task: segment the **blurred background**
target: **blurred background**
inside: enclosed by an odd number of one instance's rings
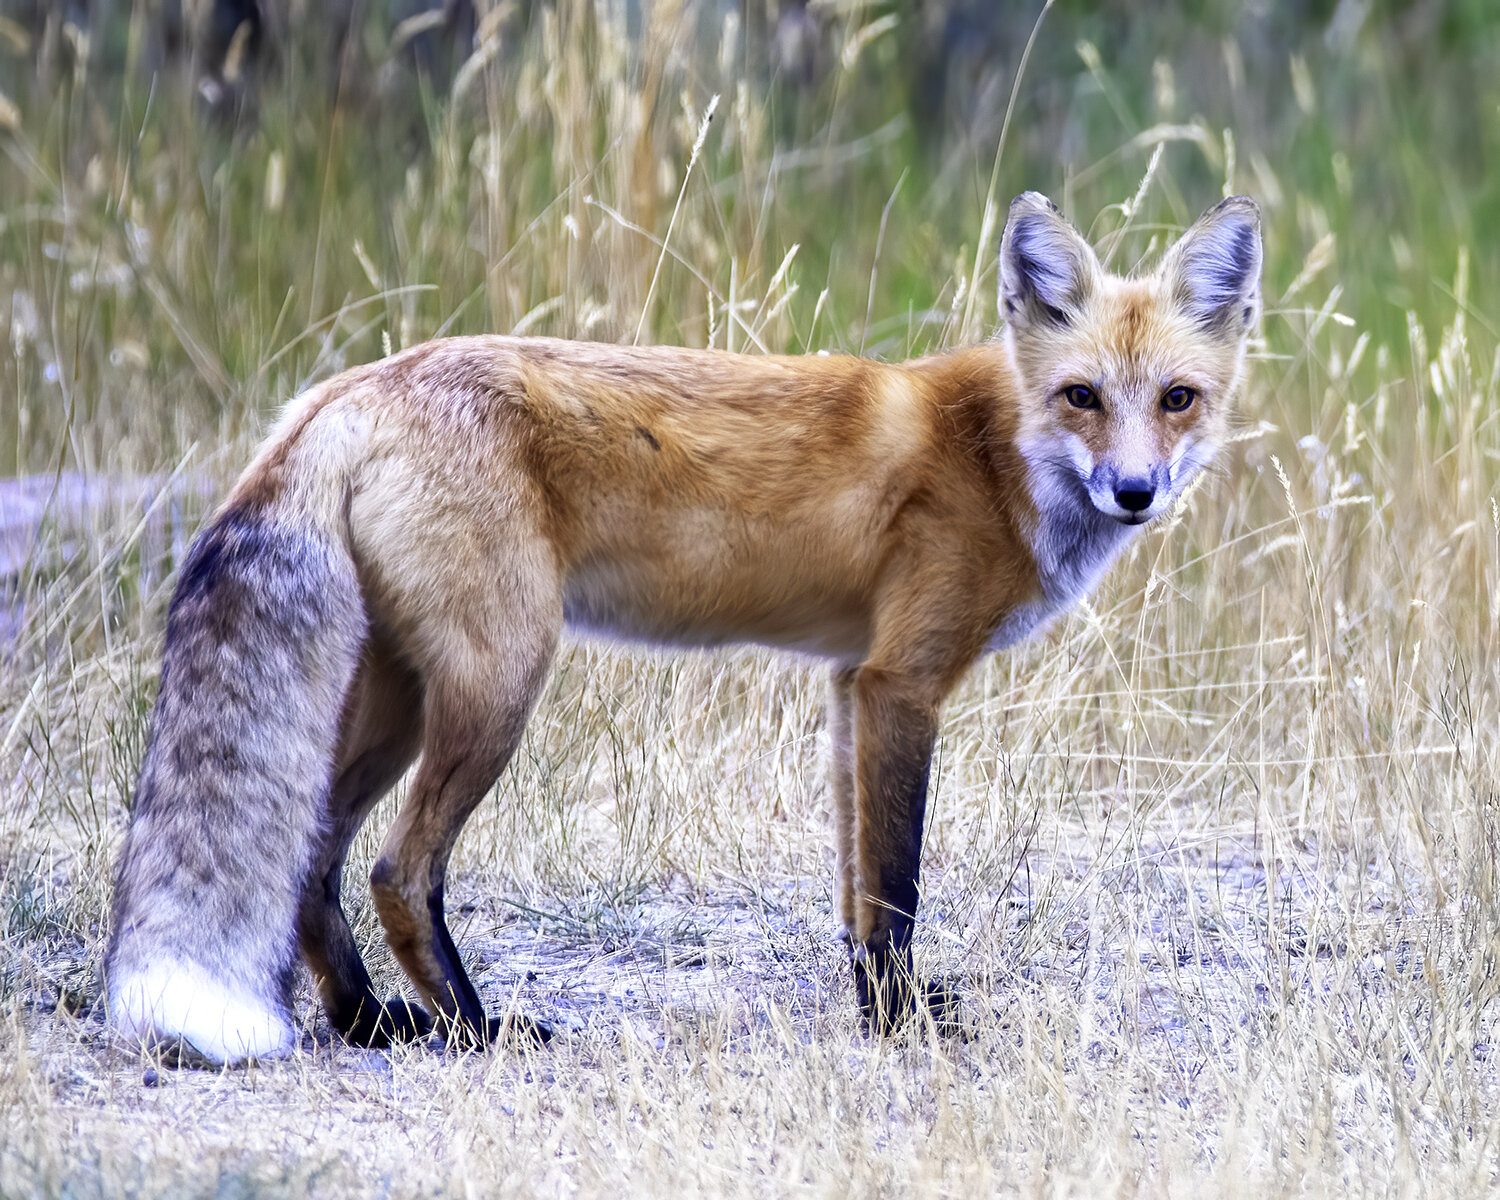
[[[57,467],[155,469],[197,439],[237,432],[315,377],[440,333],[511,331],[788,351],[826,348],[897,357],[992,332],[995,247],[1008,198],[1028,187],[1048,192],[1123,269],[1227,191],[1253,194],[1267,214],[1267,336],[1273,348],[1303,343],[1307,308],[1339,287],[1337,306],[1379,345],[1405,355],[1413,324],[1435,329],[1458,309],[1490,313],[1500,252],[1500,19],[1489,0],[1108,3],[1000,4],[968,0],[905,4],[859,0],[680,0],[545,4],[528,0],[5,0],[0,30],[0,473],[32,473]]]

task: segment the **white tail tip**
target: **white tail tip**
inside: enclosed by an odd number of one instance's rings
[[[232,986],[190,963],[171,963],[128,974],[109,982],[108,1009],[117,1032],[125,1038],[147,1044],[183,1043],[217,1065],[248,1060],[288,1056],[295,1044],[294,1030],[279,1005],[244,988]]]

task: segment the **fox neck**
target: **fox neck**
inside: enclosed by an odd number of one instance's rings
[[[1032,554],[1036,577],[1036,592],[1005,614],[987,642],[987,650],[996,651],[1011,647],[1046,628],[1052,620],[1091,593],[1103,574],[1141,527],[1123,525],[1096,509],[1078,479],[1026,454],[1024,444],[1016,444],[1034,512],[1021,522],[1021,536]]]
[[[1091,593],[1114,560],[1136,535],[1142,526],[1123,524],[1095,508],[1084,485],[1070,472],[1025,454],[1025,447],[1021,449],[1027,464],[1028,486],[1037,515],[1029,539],[1043,598],[1056,612],[1073,605]]]

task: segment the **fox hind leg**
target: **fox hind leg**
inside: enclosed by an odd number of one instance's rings
[[[375,805],[396,783],[415,758],[420,741],[422,696],[418,678],[383,647],[373,643],[367,646],[347,703],[336,776],[329,793],[326,831],[304,886],[299,909],[299,933],[302,951],[312,971],[331,1023],[349,1042],[368,1047],[380,1047],[429,1033],[432,1023],[425,1012],[398,999],[384,1002],[377,998],[341,904],[342,877],[349,844]]]
[[[371,876],[372,891],[391,949],[425,1000],[435,1008],[447,1037],[466,1044],[483,1045],[503,1031],[487,1019],[444,921],[444,891],[447,861],[463,824],[503,771],[519,740],[547,659],[540,656],[535,682],[498,702],[485,703],[469,694],[429,688],[422,761],[406,802],[388,835]]]
[[[522,595],[509,604],[484,603],[467,606],[468,622],[454,621],[428,642],[444,647],[445,652],[423,672],[424,702],[421,762],[404,805],[387,836],[371,875],[372,892],[390,947],[425,1001],[433,1006],[440,1027],[450,1041],[477,1047],[510,1033],[545,1041],[551,1031],[531,1021],[511,1027],[486,1017],[476,991],[465,970],[444,919],[444,891],[447,863],[464,822],[497,780],[516,749],[555,650],[562,621],[560,590],[533,575],[531,588],[512,583]]]

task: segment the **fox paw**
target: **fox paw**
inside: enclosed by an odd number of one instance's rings
[[[927,1020],[941,1037],[962,1036],[959,995],[957,990],[944,981],[915,979],[909,954],[891,953],[888,949],[859,947],[851,956],[862,1030],[865,1035],[886,1038],[920,1029]]]
[[[398,1043],[418,1040],[431,1034],[434,1027],[433,1020],[424,1009],[399,997],[392,997],[386,1001],[366,1003],[343,1033],[345,1040],[354,1045],[369,1049],[382,1049]]]
[[[438,1027],[449,1049],[463,1052],[484,1050],[497,1046],[520,1047],[540,1047],[546,1045],[554,1035],[550,1024],[519,1014],[511,1014],[503,1018],[485,1017],[479,1030],[469,1021],[446,1018],[440,1020]]]
[[[519,1014],[514,1014],[503,1018],[487,1018],[487,1040],[490,1045],[530,1046],[541,1047],[549,1043],[555,1034],[551,1025],[543,1021]]]

